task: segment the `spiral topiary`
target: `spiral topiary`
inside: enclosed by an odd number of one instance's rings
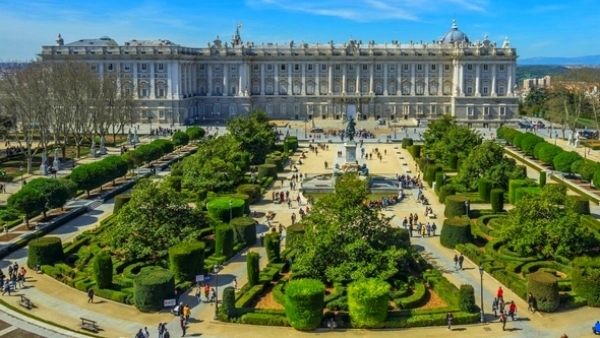
[[[389,303],[389,299],[390,285],[386,282],[378,279],[370,278],[356,281],[350,284],[347,290],[348,305],[351,325],[355,328],[381,328],[384,324],[387,317],[387,311]]]
[[[490,180],[486,179],[480,179],[478,182],[478,191],[479,199],[482,201],[486,201],[486,202],[490,200],[490,195],[492,187],[492,183]]]
[[[473,238],[470,225],[470,219],[466,217],[455,217],[444,220],[440,235],[440,243],[445,247],[449,248],[454,249],[457,244],[463,244],[472,242]]]
[[[536,301],[537,309],[544,312],[552,312],[558,309],[560,302],[558,283],[557,278],[553,275],[547,272],[537,271],[528,275],[528,281],[527,286],[528,292],[532,293]]]
[[[28,259],[27,264],[31,269],[39,265],[52,265],[63,260],[64,258],[63,248],[59,237],[49,236],[31,240],[28,244]]]
[[[237,234],[236,236],[241,236],[241,240],[248,246],[252,246],[256,243],[257,235],[256,229],[257,221],[249,217],[241,217],[239,218],[234,218],[230,223],[233,228]]]
[[[286,316],[290,324],[294,329],[304,331],[310,331],[319,327],[322,321],[324,304],[325,288],[324,284],[320,281],[312,279],[297,279],[291,281],[285,285],[285,292],[284,305]]]
[[[497,188],[496,189],[492,189],[490,193],[490,200],[492,209],[494,213],[498,213],[503,211],[504,207],[504,190]]]
[[[447,196],[445,200],[444,216],[448,218],[465,215],[466,213],[466,202],[470,200],[468,197],[456,195]]]
[[[117,215],[121,208],[131,200],[131,195],[129,194],[121,194],[116,196],[115,197],[114,199],[113,214]]]
[[[113,272],[113,268],[112,259],[109,253],[105,251],[101,251],[100,253],[95,256],[93,264],[93,273],[94,279],[98,288],[103,289],[108,288],[112,285]]]
[[[234,240],[234,231],[232,226],[228,224],[221,224],[216,227],[215,232],[215,255],[224,257],[229,258],[233,256]]]
[[[171,271],[164,269],[150,269],[148,270],[143,270],[134,278],[134,290],[133,301],[136,308],[142,312],[156,312],[163,309],[163,300],[172,298],[175,288],[174,275]]]
[[[244,215],[245,211],[245,204],[244,200],[228,197],[218,197],[209,201],[206,206],[208,213],[216,219],[225,222],[229,222],[233,218],[240,217]]]
[[[259,261],[260,257],[258,253],[254,252],[249,252],[246,257],[247,272],[248,284],[251,286],[257,285],[259,282],[259,277],[260,273],[259,266]]]
[[[193,242],[189,243],[182,243],[168,249],[169,261],[169,266],[174,275],[176,280],[181,281],[194,281],[196,275],[202,275],[204,268],[204,251],[206,246],[204,242]]]

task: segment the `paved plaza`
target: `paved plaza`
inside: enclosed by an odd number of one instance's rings
[[[133,307],[99,298],[95,304],[88,304],[86,294],[46,276],[29,272],[27,287],[9,296],[4,296],[3,300],[17,307],[18,295],[23,294],[30,298],[37,307],[29,311],[31,315],[73,330],[77,330],[80,316],[95,320],[102,329],[99,335],[105,337],[132,337],[140,328],[147,327],[154,337],[159,322],[167,322],[173,337],[181,334],[178,319],[167,312],[151,314],[142,314]],[[458,337],[559,337],[563,332],[572,337],[591,337],[591,326],[600,316],[600,309],[588,308],[548,315],[531,314],[526,311],[527,304],[505,288],[505,298],[517,302],[519,320],[506,324],[510,331],[502,332],[500,323],[492,316],[486,315],[487,324],[459,326],[451,333],[440,327],[410,329],[410,334],[419,337],[435,337],[452,335]],[[214,305],[203,303],[198,304],[192,291],[181,300],[192,305],[192,318],[188,330],[188,336],[200,336],[210,338],[306,337],[308,333],[302,333],[289,328],[252,326],[214,322]],[[478,269],[470,261],[465,262],[465,271],[454,271],[452,259],[456,252],[441,246],[437,237],[427,238],[413,237],[412,241],[432,264],[441,270],[448,279],[456,285],[469,284],[475,286],[477,301],[479,305],[480,276]],[[25,317],[8,309],[0,313],[0,337],[78,337],[78,335]],[[409,173],[414,176],[415,164],[410,155],[397,144],[375,144],[365,143],[367,154],[376,147],[383,155],[382,160],[358,160],[367,164],[371,174],[391,175]],[[297,203],[293,204],[291,209],[285,204],[273,204],[271,198],[273,191],[289,190],[288,179],[292,173],[287,166],[285,173],[280,174],[284,181],[277,180],[258,205],[254,205],[250,208],[262,215],[269,211],[276,213],[271,225],[288,227],[291,223],[291,214],[297,211]],[[64,243],[83,231],[96,227],[100,220],[112,214],[113,202],[108,201],[89,213],[74,220],[54,231],[51,235],[61,237]],[[317,154],[308,151],[307,157],[299,167],[300,173],[314,175],[331,173],[331,169],[325,169],[324,162],[336,163],[342,145],[333,143]],[[233,257],[220,273],[219,282],[219,293],[236,278],[241,287],[246,281],[246,250]],[[417,213],[422,221],[427,222],[423,214],[425,208],[414,199],[414,191],[405,190],[406,198],[400,203],[383,211],[386,215],[395,215],[392,221],[395,226],[401,226],[401,220],[410,213]],[[347,330],[338,332],[320,331],[314,335],[330,337],[396,337],[405,330],[366,331],[362,330]],[[483,274],[484,310],[490,312],[491,302],[496,290],[500,284],[489,275]],[[444,206],[438,203],[435,194],[427,187],[424,192],[438,218],[434,221],[441,232]],[[27,248],[23,248],[4,258],[0,264],[3,269],[15,261],[25,266],[27,258]],[[261,253],[261,266],[266,265],[266,256],[263,248],[257,245],[248,250]],[[265,217],[256,219],[261,223],[259,233],[267,230]],[[486,204],[472,207],[491,208]],[[301,203],[305,206],[306,200],[302,195]],[[296,161],[299,156],[297,152],[292,160]],[[529,175],[537,174],[530,168]],[[292,192],[293,198],[298,192]]]

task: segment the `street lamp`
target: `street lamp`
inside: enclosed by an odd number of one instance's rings
[[[217,264],[215,264],[213,268],[213,270],[215,277],[215,296],[216,294],[215,303],[215,313],[214,320],[218,320],[218,276],[219,268]]]
[[[307,125],[308,117],[307,117],[304,122],[305,126],[304,125],[305,136],[304,136],[306,140],[307,138]]]
[[[232,205],[233,203],[231,199],[229,201],[230,217],[230,223],[232,219],[233,218],[232,215]]]
[[[466,213],[467,217],[469,217],[470,211],[470,203],[468,199],[465,203]]]
[[[485,323],[484,316],[483,289],[483,277],[484,269],[482,263],[479,267],[480,277],[480,305],[481,315],[480,319],[481,323]]]
[[[23,166],[20,166],[19,170],[21,173],[21,184],[23,187],[23,179],[24,177]]]

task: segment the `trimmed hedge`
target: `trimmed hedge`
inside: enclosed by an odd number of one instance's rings
[[[283,172],[284,168],[284,158],[280,156],[276,156],[271,154],[269,156],[268,154],[265,160],[265,164],[272,164],[276,165],[278,173],[279,172]]]
[[[277,178],[277,166],[274,164],[262,164],[257,166],[258,178],[259,179],[263,177],[271,177],[275,179]]]
[[[131,199],[131,195],[129,194],[122,194],[115,196],[114,200],[113,213],[114,214],[118,214],[122,207],[128,203]]]
[[[475,301],[474,288],[470,285],[464,284],[460,286],[459,293],[459,310],[470,313],[476,313],[480,311]]]
[[[267,234],[264,238],[264,244],[267,255],[268,261],[270,263],[277,263],[280,261],[280,257],[281,239],[279,233],[274,232]]]
[[[260,257],[258,253],[254,252],[248,252],[246,259],[247,273],[248,283],[251,287],[257,285],[259,282],[260,271],[259,266],[259,261]]]
[[[546,185],[547,175],[545,171],[541,171],[539,175],[539,186],[542,188]]]
[[[293,249],[298,247],[299,243],[303,240],[305,232],[304,226],[299,223],[286,227],[286,248]]]
[[[230,215],[233,218],[240,217],[244,216],[245,208],[245,204],[244,200],[228,197],[218,197],[209,201],[206,206],[208,213],[216,219],[227,223],[231,220]],[[231,200],[231,206],[229,205]]]
[[[586,299],[588,306],[596,307],[600,307],[600,259],[587,257],[578,257],[573,262],[572,274],[571,278],[572,282],[572,290],[578,295]]]
[[[230,286],[227,286],[223,291],[222,301],[222,305],[221,309],[227,316],[231,316],[235,315],[235,291],[234,287]]]
[[[492,210],[494,213],[498,213],[503,211],[504,207],[504,190],[500,189],[492,189],[490,193],[490,199]]]
[[[514,203],[516,203],[523,199],[525,196],[530,195],[540,195],[542,192],[542,188],[538,187],[523,187],[515,189]]]
[[[529,133],[525,133],[523,138],[521,142],[521,147],[522,151],[526,153],[527,155],[532,156],[534,155],[534,150],[537,144],[545,142],[543,138],[532,133],[527,132]]]
[[[435,165],[428,165],[425,174],[425,181],[431,186],[435,179],[437,171],[438,172],[442,172],[443,168],[439,165],[433,164]]]
[[[348,294],[348,303],[351,325],[355,328],[380,328],[384,326],[387,316],[387,311],[389,303],[389,298],[390,286],[387,282],[380,280],[371,278],[357,281],[350,284],[347,290]]]
[[[457,154],[451,154],[449,155],[449,159],[448,161],[450,169],[454,170],[458,170],[458,160],[459,158]]]
[[[508,195],[510,203],[514,204],[516,201],[515,196],[516,198],[516,190],[519,188],[525,187],[529,187],[533,186],[533,183],[528,179],[514,179],[509,181],[509,186]]]
[[[590,215],[590,201],[586,197],[579,195],[575,196],[572,196],[568,197],[572,200],[572,204],[571,207],[574,212],[581,215]]]
[[[451,196],[447,196],[445,200],[444,216],[448,218],[459,216],[466,215],[466,207],[465,203],[470,200],[468,197],[457,195],[453,195]]]
[[[436,182],[435,191],[437,192],[443,187],[444,183],[444,175],[445,175],[442,171],[438,171],[435,175],[435,184]]]
[[[236,236],[240,236],[242,241],[244,242],[246,246],[252,246],[256,243],[257,237],[257,233],[256,229],[257,221],[252,218],[248,217],[241,217],[231,220],[230,224],[236,232]]]
[[[204,253],[206,246],[204,242],[197,241],[199,242],[183,243],[172,247],[168,249],[169,261],[169,266],[174,275],[176,280],[181,282],[186,281],[194,281],[196,275],[202,275],[204,268]]]
[[[394,302],[397,307],[404,309],[409,309],[418,307],[424,304],[426,300],[429,293],[427,289],[424,284],[419,282],[415,284],[410,295],[394,299]]]
[[[237,187],[237,192],[240,194],[244,194],[249,196],[250,197],[249,204],[254,204],[258,202],[260,200],[261,196],[261,189],[260,185],[254,184],[243,184]]]
[[[478,182],[478,189],[479,199],[482,201],[490,201],[490,194],[492,187],[492,183],[490,180],[484,179],[480,179]]]
[[[175,288],[174,275],[170,270],[160,269],[143,270],[134,278],[134,294],[133,298],[135,307],[142,312],[156,312],[163,309],[163,300],[173,298]]]
[[[229,258],[233,256],[234,240],[234,230],[232,226],[228,224],[221,224],[216,227],[215,232],[215,250],[214,255],[219,256],[223,256]]]
[[[94,279],[98,288],[103,289],[109,288],[111,286],[113,277],[113,268],[112,259],[109,253],[105,251],[103,251],[96,255],[94,259],[93,266],[93,273]]]
[[[546,272],[539,271],[528,274],[528,282],[527,286],[528,292],[532,293],[536,301],[537,309],[544,312],[552,312],[558,309],[560,302],[559,291],[557,279],[554,275]]]
[[[451,185],[445,185],[439,189],[438,193],[438,197],[439,203],[445,203],[446,197],[448,196],[452,196],[456,194],[456,188]]]
[[[324,284],[320,281],[312,279],[300,279],[289,282],[285,287],[285,292],[284,305],[286,316],[290,324],[294,329],[304,331],[310,331],[318,328],[321,323],[323,315],[325,288]]]
[[[422,148],[421,145],[413,145],[413,146],[409,148],[409,151],[411,155],[412,155],[414,159],[420,159],[421,157],[421,152]]]
[[[413,146],[414,142],[412,138],[404,138],[402,141],[402,149],[407,149],[409,147]]]
[[[229,194],[221,196],[223,197],[227,197],[232,199],[236,199],[243,200],[244,202],[244,207],[243,216],[251,215],[250,214],[250,199],[251,199],[249,195],[245,194],[235,193],[237,194]]]
[[[31,240],[28,245],[28,259],[27,264],[31,269],[39,265],[52,265],[63,260],[64,258],[62,243],[59,237],[50,236]]]
[[[444,220],[440,235],[440,243],[445,247],[454,249],[457,244],[462,244],[469,243],[473,240],[473,236],[471,232],[470,222],[469,218],[465,217],[455,217]]]

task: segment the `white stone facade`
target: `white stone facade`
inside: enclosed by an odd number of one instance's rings
[[[402,44],[396,41],[384,44],[368,43],[353,40],[342,44],[329,43],[309,45],[304,43],[264,44],[242,43],[238,30],[230,45],[217,39],[204,48],[183,47],[164,40],[152,41],[130,41],[122,45],[107,37],[64,44],[60,35],[56,46],[43,46],[41,56],[44,61],[77,60],[88,62],[100,75],[109,72],[119,72],[124,79],[122,86],[127,91],[131,91],[139,102],[142,120],[181,123],[189,119],[204,120],[225,119],[257,109],[263,110],[276,119],[341,119],[349,112],[357,112],[358,118],[413,119],[434,119],[444,113],[453,114],[459,121],[476,126],[496,126],[517,117],[519,99],[512,93],[515,86],[516,50],[510,47],[506,39],[500,48],[486,38],[472,43],[454,24],[450,31],[439,41]]]

